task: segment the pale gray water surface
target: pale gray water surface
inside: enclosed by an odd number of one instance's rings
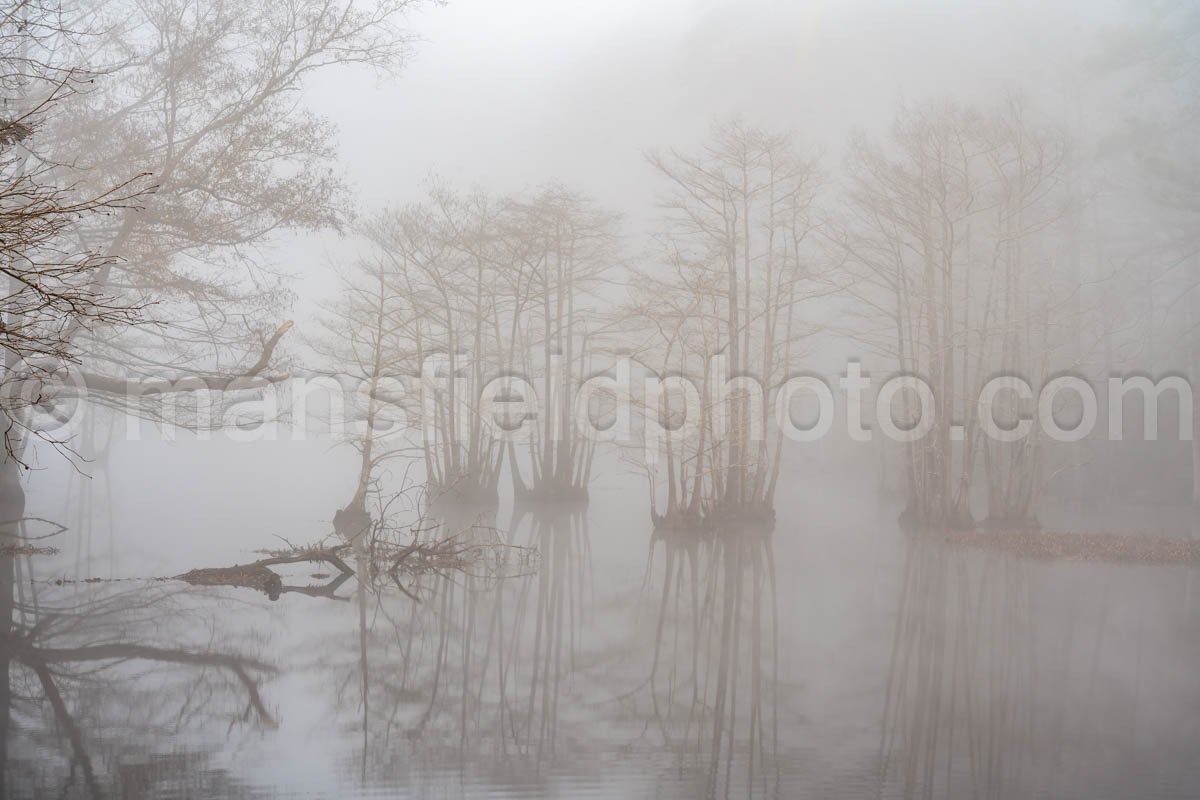
[[[154,534],[142,511],[115,504],[113,542],[64,538],[61,555],[10,560],[14,628],[5,639],[5,787],[10,797],[948,797],[1194,797],[1200,794],[1200,608],[1195,568],[1036,561],[926,542],[898,530],[893,507],[840,496],[832,479],[813,478],[783,493],[774,533],[716,537],[652,536],[640,484],[615,478],[597,486],[587,507],[485,515],[507,541],[540,549],[540,567],[494,574],[433,573],[406,579],[403,591],[386,581],[342,583],[333,598],[287,593],[275,603],[248,589],[197,588],[154,580],[55,584],[55,579],[80,575],[146,577],[248,560],[251,546],[274,546],[270,536],[245,536],[242,550],[214,546],[204,562]],[[205,511],[215,542],[261,510],[227,505]],[[327,567],[298,565],[286,571],[290,584],[322,584]]]

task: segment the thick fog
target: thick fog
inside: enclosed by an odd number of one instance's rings
[[[0,426],[4,431],[0,485],[0,797],[32,797],[1194,797],[1200,790],[1200,599],[1200,404],[1200,12],[1187,2],[806,2],[463,0],[10,0],[0,10]]]

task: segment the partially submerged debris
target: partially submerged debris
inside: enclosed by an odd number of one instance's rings
[[[377,548],[378,556],[386,562],[389,575],[398,573],[417,574],[435,571],[452,570],[468,573],[483,568],[490,572],[503,567],[527,567],[533,565],[537,556],[536,549],[493,541],[482,542],[465,540],[456,536],[436,541],[418,542],[403,546],[390,546],[381,550]]]
[[[227,586],[256,589],[276,601],[284,593],[296,593],[342,600],[347,598],[335,596],[335,590],[356,573],[342,557],[352,544],[344,543],[334,547],[314,546],[264,552],[266,557],[252,563],[222,567],[194,569],[174,578],[196,586]],[[377,541],[357,552],[367,565],[366,570],[372,575],[386,575],[393,578],[402,573],[408,575],[450,571],[495,576],[516,566],[522,572],[536,566],[537,550],[496,541],[467,541],[457,536],[435,541],[415,542],[405,546]],[[336,568],[337,574],[329,583],[317,586],[289,586],[271,567],[302,562],[323,563]],[[328,579],[330,573],[316,572],[310,576],[314,579]]]
[[[249,564],[210,568],[195,569],[177,576],[177,580],[200,586],[229,586],[254,589],[265,593],[272,600],[276,600],[284,593],[293,592],[316,596],[334,596],[332,592],[355,573],[339,555],[349,545],[341,545],[333,548],[313,547],[271,552],[267,557]],[[287,586],[277,573],[268,567],[301,562],[326,563],[336,568],[341,574],[331,584],[324,586]]]
[[[282,594],[283,586],[281,576],[258,562],[250,564],[225,567],[195,569],[177,576],[177,579],[193,585],[204,586],[226,586],[250,588],[263,592],[274,601]]]
[[[60,552],[58,549],[50,546],[37,546],[29,544],[12,544],[6,543],[0,545],[0,557],[43,555],[54,555]]]
[[[1056,532],[1033,529],[1020,530],[968,532],[947,532],[943,534],[945,541],[950,544],[991,549],[1026,557],[1074,561],[1110,561],[1153,564],[1200,564],[1200,540],[1147,534],[1125,534]]]
[[[510,578],[536,570],[539,553],[535,548],[507,544],[495,539],[482,541],[468,538],[468,532],[434,541],[416,541],[407,545],[373,542],[369,564],[374,576],[386,578],[401,592],[416,603],[422,602],[415,584],[404,585],[408,578],[414,578],[431,573],[441,575],[452,572],[487,580]]]
[[[293,548],[284,550],[266,551],[267,558],[261,559],[255,563],[264,566],[268,566],[306,562],[311,563],[327,563],[345,574],[353,576],[354,572],[340,556],[351,546],[347,544],[342,544],[328,548],[320,546]]]
[[[55,521],[35,516],[24,516],[0,521],[0,557],[32,556],[37,555],[54,555],[60,552],[58,548],[32,544],[31,542],[43,540],[59,535],[67,530],[65,526]],[[36,526],[37,532],[29,529]]]

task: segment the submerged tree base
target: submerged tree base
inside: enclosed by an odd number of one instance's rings
[[[908,533],[917,533],[930,530],[949,531],[974,531],[977,527],[977,522],[968,510],[944,515],[935,516],[925,512],[914,506],[909,505],[900,513],[897,520],[902,530]]]
[[[651,510],[651,519],[655,530],[701,530],[707,527],[703,515],[695,512],[688,511],[672,510],[660,515]]]
[[[747,505],[745,506],[718,508],[702,513],[693,511],[673,510],[661,515],[651,511],[652,522],[656,531],[682,531],[686,530],[724,532],[768,533],[774,529],[776,516],[773,507],[762,505]]]
[[[586,486],[549,484],[527,488],[518,485],[515,490],[515,496],[518,501],[534,503],[586,503],[589,498],[589,492]]]
[[[463,478],[445,483],[434,481],[426,483],[425,490],[432,506],[448,504],[486,508],[499,506],[499,487],[493,483],[484,484],[463,476]]]
[[[964,510],[934,517],[921,511],[913,505],[909,505],[900,514],[897,520],[902,530],[908,533],[920,533],[928,531],[969,534],[978,531],[997,531],[1002,532],[1021,531],[1025,532],[1042,530],[1042,525],[1035,515],[1026,513],[1017,513],[1000,515],[992,514],[981,521],[977,521],[968,510]]]
[[[1028,514],[1022,515],[1010,515],[1000,516],[990,515],[979,525],[983,529],[989,531],[1003,532],[1008,531],[1036,532],[1042,530],[1042,526],[1039,520],[1035,516]]]
[[[533,511],[544,509],[563,510],[584,510],[589,506],[590,496],[586,487],[551,488],[547,487],[539,488],[535,488],[515,491],[514,502],[518,509],[525,509]]]

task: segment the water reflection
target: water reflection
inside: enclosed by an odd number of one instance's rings
[[[561,693],[574,670],[587,597],[587,528],[582,511],[565,509],[551,513],[522,513],[515,522],[514,540],[541,550],[541,569],[516,576],[506,571],[433,569],[403,576],[400,595],[361,582],[358,591],[360,669],[358,675],[363,734],[357,760],[360,779],[387,783],[417,777],[424,767],[435,770],[445,763],[501,762],[514,757],[535,766],[555,754]],[[465,512],[443,516],[434,537],[496,537],[488,516]]]
[[[1200,782],[1200,680],[1192,668],[1200,656],[1193,568],[1034,561],[895,531],[802,535],[793,530],[622,531],[595,500],[591,507],[535,505],[498,524],[496,509],[438,508],[420,537],[536,547],[537,563],[451,568],[435,559],[397,571],[373,568],[367,539],[345,554],[357,573],[330,591],[287,592],[275,603],[251,589],[147,581],[56,585],[53,564],[24,556],[0,559],[0,602],[9,621],[0,638],[0,704],[5,796],[207,797],[320,793],[343,797],[383,794],[474,796],[506,791],[523,796],[782,797],[843,794],[887,798],[1188,796]],[[311,567],[286,564],[283,585],[302,587]]]
[[[1197,780],[1199,684],[1188,672],[1197,652],[1196,630],[1185,592],[1193,577],[1187,568],[1045,562],[942,544],[935,535],[916,535],[908,542],[888,676],[880,749],[880,779],[885,794],[913,798],[1066,796],[1071,797],[1186,796]]]
[[[697,532],[685,530],[656,531],[651,547],[651,573],[657,544],[663,545],[664,561],[649,683],[654,719],[664,745],[674,753],[678,770],[701,766],[706,798],[779,793],[778,750],[778,615],[771,531],[760,529]]]
[[[882,778],[898,780],[904,797],[979,796],[1004,797],[1029,789],[1022,778],[1032,759],[1031,709],[1026,695],[1033,686],[1032,638],[1034,629],[1023,565],[1010,559],[985,554],[977,565],[968,565],[966,553],[943,546],[931,536],[916,536],[907,549],[899,613],[889,671],[881,750]]]
[[[701,536],[679,531],[655,533],[646,567],[646,585],[639,595],[596,599],[587,511],[583,508],[565,505],[519,509],[513,518],[512,541],[541,552],[538,571],[514,577],[435,571],[411,579],[402,598],[359,585],[361,743],[355,759],[359,779],[368,785],[418,785],[444,780],[451,764],[459,775],[519,784],[527,791],[550,791],[546,782],[565,765],[576,768],[606,749],[671,760],[665,772],[655,762],[647,765],[668,795],[688,796],[699,787],[707,797],[778,794],[778,618],[771,534],[765,530]],[[466,520],[445,521],[437,536],[447,536]]]
[[[273,729],[277,721],[263,694],[263,683],[278,672],[249,637],[226,637],[216,632],[227,627],[187,612],[172,589],[140,587],[126,592],[18,583],[17,557],[0,557],[0,612],[9,622],[0,635],[0,754],[5,766],[3,796],[142,796],[159,782],[169,780],[179,787],[229,785],[228,776],[206,769],[202,740],[217,729],[226,743],[238,731]],[[152,743],[162,737],[179,737],[175,757],[131,762],[127,755],[154,750]]]

